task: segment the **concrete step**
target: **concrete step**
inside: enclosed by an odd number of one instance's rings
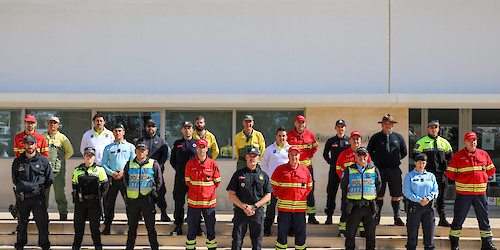
[[[345,242],[345,238],[335,237],[328,237],[308,236],[307,241],[308,248],[343,248]],[[405,249],[406,237],[402,236],[377,236],[376,243],[377,248],[392,249]],[[112,249],[119,248],[125,244],[127,235],[108,235],[102,237],[102,241],[105,245],[107,249]],[[180,247],[185,246],[185,236],[158,236],[158,241],[161,246],[173,246]],[[50,240],[53,246],[70,246],[73,242],[73,235],[50,234]],[[481,241],[479,237],[461,237],[460,244],[460,249],[479,249],[481,245]],[[221,248],[231,247],[232,237],[227,235],[218,235],[216,239]],[[450,249],[448,237],[435,237],[436,249]],[[15,243],[16,235],[0,235],[0,245],[7,246],[11,246]],[[147,235],[139,234],[136,241],[137,246],[142,246],[146,247],[149,245]],[[273,248],[277,237],[264,237],[263,242],[263,247],[268,248]],[[30,234],[28,237],[28,245],[36,246],[37,242],[37,234]],[[90,235],[85,235],[83,241],[83,245],[88,246],[92,246],[92,241]],[[356,237],[356,243],[357,247],[364,248],[365,238]],[[206,237],[197,237],[197,246],[205,247]],[[251,242],[248,236],[244,241],[244,247],[251,247]],[[290,247],[294,246],[294,238],[289,236],[288,241]],[[500,239],[494,239],[494,244],[500,247]],[[418,246],[422,247],[422,238],[420,237]]]
[[[337,225],[317,225],[307,224],[307,234],[313,236],[324,236],[328,237],[337,236],[339,231]],[[49,225],[49,230],[51,234],[70,234],[74,232],[73,223],[72,221],[52,221]],[[407,233],[405,226],[379,225],[376,230],[377,235],[382,236],[405,236]],[[216,230],[216,235],[232,235],[233,224],[229,222],[217,222],[215,230]],[[16,229],[17,221],[13,220],[0,220],[0,234],[9,234]],[[156,229],[159,235],[167,235],[174,230],[175,226],[172,222],[156,222]],[[126,221],[116,221],[112,223],[111,232],[114,235],[126,234],[128,227]],[[479,237],[479,229],[476,227],[464,227],[461,232],[462,237]],[[435,236],[449,237],[449,228],[445,227],[435,227]],[[146,234],[147,232],[144,222],[139,222],[138,234]],[[34,221],[30,221],[28,228],[28,232],[38,232]],[[494,236],[500,235],[500,228],[491,228]],[[277,234],[277,224],[274,224],[272,228],[272,233]],[[187,225],[183,224],[183,231],[187,233]],[[90,232],[89,224],[87,221],[86,232]],[[419,235],[423,236],[421,228]],[[202,224],[202,229],[205,230],[204,224]],[[105,227],[101,224],[101,230]]]

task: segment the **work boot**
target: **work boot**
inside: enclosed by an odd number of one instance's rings
[[[459,238],[457,237],[449,236],[451,248],[451,250],[459,250]]]
[[[397,226],[403,226],[405,225],[400,216],[401,215],[398,215],[394,216],[394,225]]]
[[[105,225],[105,227],[102,231],[101,234],[104,235],[110,235],[110,225]]]
[[[265,226],[264,229],[264,236],[271,236],[271,227],[269,226]]]
[[[333,224],[333,220],[331,215],[328,215],[326,221],[325,220],[325,225],[329,225]]]
[[[162,211],[161,216],[161,221],[164,222],[170,222],[171,220],[171,219],[166,212],[167,211]]]
[[[346,231],[344,230],[339,230],[338,237],[342,237],[345,238],[346,236]]]
[[[171,236],[175,236],[182,235],[182,224],[180,225],[176,225],[175,229],[170,233]]]
[[[482,239],[482,243],[481,250],[497,250],[497,248],[495,248],[495,247],[492,243],[491,239],[483,238]]]
[[[451,225],[447,220],[444,214],[442,214],[438,217],[440,217],[440,222],[439,220],[438,226],[447,227],[451,227]]]
[[[67,214],[60,214],[60,221],[67,221]]]
[[[376,225],[379,225],[380,223],[381,218],[381,214],[379,211],[376,216]]]
[[[310,224],[319,224],[319,221],[317,221],[314,214],[310,214],[312,215],[309,215],[308,222]]]

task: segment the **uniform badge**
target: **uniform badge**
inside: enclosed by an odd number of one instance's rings
[[[419,179],[413,179],[413,181],[419,181]]]
[[[482,170],[486,170],[486,166],[484,165],[482,165]]]
[[[301,186],[302,188],[306,188],[306,183],[302,183]]]
[[[207,176],[206,179],[207,182],[211,181],[210,180],[210,176]]]
[[[262,180],[263,180],[263,175],[259,175],[259,179]]]
[[[192,147],[196,148],[196,144],[192,144]]]
[[[273,150],[273,153],[276,153],[276,150]]]
[[[441,144],[443,148],[445,147],[445,143],[443,141]]]
[[[366,175],[369,179],[371,177],[371,173],[367,173]]]
[[[20,166],[18,169],[18,171],[24,171],[25,170],[23,166]]]
[[[105,134],[106,139],[109,135],[107,134]]]
[[[241,187],[245,187],[245,183],[243,181],[241,184]]]
[[[245,179],[247,177],[243,176],[239,176],[239,179]]]
[[[38,164],[36,164],[35,167],[38,168],[41,166]]]
[[[89,136],[92,138],[95,136],[93,135]]]
[[[149,171],[148,167],[147,169],[146,167],[144,170],[144,173],[148,173]]]
[[[92,171],[95,173],[98,171],[97,167],[96,169],[95,167]]]
[[[425,182],[424,181],[423,177],[422,179],[420,179],[421,182]]]

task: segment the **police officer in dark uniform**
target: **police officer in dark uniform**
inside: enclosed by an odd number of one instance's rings
[[[182,225],[184,222],[184,205],[186,201],[186,195],[188,191],[188,188],[185,182],[185,171],[186,163],[197,156],[196,145],[197,140],[192,137],[193,131],[193,124],[189,121],[185,121],[182,125],[181,131],[184,137],[174,142],[172,149],[172,153],[170,161],[171,165],[176,171],[173,194],[174,202],[175,202],[174,219],[175,229],[171,233],[171,235],[182,235]]]
[[[327,217],[325,224],[333,224],[332,217],[335,209],[336,203],[336,196],[340,182],[340,178],[336,171],[336,164],[338,157],[342,151],[350,147],[349,140],[349,136],[345,135],[346,128],[346,124],[344,120],[338,120],[335,125],[335,129],[337,133],[334,137],[328,139],[325,145],[323,156],[325,160],[330,166],[327,188],[327,202],[325,210]]]
[[[138,140],[138,144],[140,142],[148,146],[149,150],[148,157],[152,159],[157,160],[160,167],[163,174],[164,172],[164,165],[166,161],[170,158],[170,149],[166,141],[162,137],[158,136],[156,122],[152,119],[148,119],[145,124],[146,135]],[[166,211],[167,207],[167,203],[165,198],[166,192],[166,187],[163,182],[159,191],[158,189],[158,195],[157,204],[161,211],[161,221],[166,222],[170,222],[171,220]],[[164,177],[162,181],[165,181]]]
[[[74,224],[75,234],[72,249],[76,250],[80,249],[84,233],[85,225],[85,221],[88,219],[90,223],[90,228],[93,241],[96,250],[102,249],[101,237],[99,229],[100,223],[100,218],[103,212],[102,209],[102,197],[107,193],[109,186],[107,175],[103,167],[99,166],[94,163],[96,153],[94,148],[90,147],[85,148],[83,157],[85,162],[76,167],[73,173],[72,185],[73,189],[73,202],[75,203]]]
[[[425,171],[425,167],[427,163],[427,157],[423,152],[414,157],[415,169],[407,174],[404,179],[404,195],[407,199],[405,206],[408,214],[407,221],[407,230],[408,236],[406,248],[409,250],[415,250],[417,245],[419,225],[422,224],[424,242],[424,246],[426,250],[434,249],[435,247],[433,239],[434,237],[435,222],[434,209],[432,205],[439,192],[438,185],[436,181],[436,177],[430,172]]]
[[[264,224],[265,212],[263,206],[270,200],[273,190],[266,172],[257,167],[260,153],[257,148],[249,148],[245,157],[248,167],[236,171],[233,175],[227,188],[229,192],[229,197],[236,207],[234,211],[234,224],[232,236],[233,238],[231,250],[237,250],[241,249],[248,225],[252,242],[252,250],[261,249],[263,235],[264,233]]]
[[[375,200],[377,196],[377,191],[381,186],[381,181],[379,172],[377,168],[367,162],[369,157],[367,149],[362,146],[356,150],[355,160],[356,158],[356,163],[346,168],[341,179],[341,188],[343,193],[343,197],[346,197],[346,201],[345,208],[348,215],[346,225],[346,235],[345,246],[347,250],[351,250],[355,249],[355,235],[360,221],[364,222],[366,238],[366,249],[371,250],[375,249],[375,238],[377,207]]]
[[[24,139],[25,152],[14,160],[12,166],[12,179],[15,186],[16,200],[19,216],[17,230],[18,234],[14,249],[23,249],[27,242],[27,227],[29,220],[30,213],[33,212],[34,217],[38,230],[39,237],[38,244],[43,250],[50,249],[49,233],[48,226],[49,220],[46,205],[45,190],[49,188],[54,181],[53,172],[49,160],[36,151],[37,143],[35,137],[28,135]]]

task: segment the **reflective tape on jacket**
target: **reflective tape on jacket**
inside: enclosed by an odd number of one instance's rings
[[[149,162],[145,165],[141,166],[132,159],[129,163],[129,172],[128,170],[129,178],[129,183],[127,189],[127,197],[133,199],[139,198],[139,193],[143,195],[149,194],[152,190],[154,176],[154,172],[153,168],[154,160],[149,158]]]
[[[359,200],[363,199],[367,200],[371,200],[375,199],[377,195],[376,191],[375,182],[376,179],[375,168],[373,167],[365,169],[363,173],[360,172],[356,169],[352,167],[349,167],[349,189],[347,195],[347,199]]]

